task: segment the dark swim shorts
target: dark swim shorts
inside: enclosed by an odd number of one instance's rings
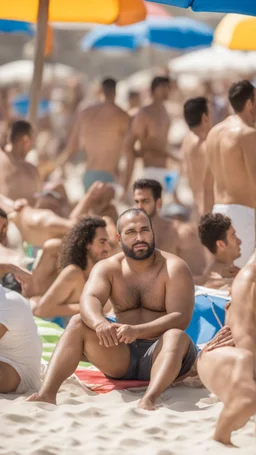
[[[130,364],[127,373],[122,377],[117,379],[123,380],[141,380],[150,381],[150,374],[152,366],[152,359],[154,351],[158,343],[159,339],[156,340],[137,340],[130,344],[129,343],[130,353]],[[178,378],[184,375],[189,372],[196,360],[198,353],[198,348],[190,338],[190,343],[186,355],[183,360],[182,364],[181,369],[177,377]],[[118,378],[111,378],[116,379]]]

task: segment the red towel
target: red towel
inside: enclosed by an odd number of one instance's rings
[[[131,380],[112,380],[107,378],[102,372],[88,369],[78,369],[75,373],[80,380],[85,383],[86,386],[97,393],[105,393],[109,392],[113,390],[121,390],[129,388],[138,387],[144,387],[148,385],[149,381]]]

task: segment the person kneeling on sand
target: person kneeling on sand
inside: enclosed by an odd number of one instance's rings
[[[173,255],[155,249],[154,235],[150,219],[143,210],[129,209],[120,216],[117,224],[118,238],[123,252],[101,261],[94,266],[80,300],[80,315],[73,316],[55,350],[39,393],[31,396],[29,401],[45,401],[56,403],[56,395],[63,381],[74,372],[79,362],[84,356],[108,377],[117,379],[150,380],[147,391],[139,403],[140,408],[151,410],[155,409],[155,401],[177,377],[181,377],[189,372],[197,357],[197,347],[184,331],[189,324],[194,306],[194,286],[190,271],[184,261]],[[109,299],[116,316],[116,322],[112,322],[104,317],[103,308]]]
[[[37,328],[33,318],[29,304],[20,294],[0,286],[0,393],[25,393],[32,389],[37,390],[40,385],[40,369],[42,348],[41,341],[37,333]]]

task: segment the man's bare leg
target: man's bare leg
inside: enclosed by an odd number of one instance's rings
[[[254,355],[247,350],[233,347],[225,347],[206,352],[202,352],[197,364],[199,376],[204,385],[220,399],[223,403],[224,407],[219,417],[214,435],[214,439],[225,444],[232,444],[230,439],[232,431],[236,430],[244,426],[252,415],[256,414],[256,384],[254,380]]]
[[[190,341],[189,337],[183,331],[176,329],[169,330],[163,335],[156,348],[153,355],[150,382],[144,396],[139,402],[138,407],[147,410],[155,410],[154,404],[157,398],[171,385],[178,375],[182,365],[182,362],[188,350]]]
[[[116,377],[120,377],[124,376],[128,369],[130,361],[130,352],[127,345],[121,344],[112,348],[108,348],[99,345],[99,341],[95,332],[85,326],[79,314],[72,318],[70,322],[55,349],[51,359],[40,391],[28,398],[28,401],[44,401],[56,404],[56,395],[63,381],[73,374],[79,362],[83,357],[84,353],[91,363],[92,363],[104,373],[110,376]]]
[[[0,362],[0,393],[11,393],[16,391],[18,386],[19,386],[20,381],[20,377],[16,370],[10,365],[6,363],[2,362]]]

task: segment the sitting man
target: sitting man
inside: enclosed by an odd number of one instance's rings
[[[32,309],[34,315],[43,318],[62,317],[64,325],[66,325],[66,320],[75,314],[79,313],[79,301],[85,284],[88,279],[93,266],[99,261],[109,256],[110,249],[109,247],[105,221],[97,217],[84,217],[73,227],[63,239],[59,256],[59,274],[56,279],[43,296],[39,297],[35,297],[30,300]],[[17,272],[17,278],[20,278],[22,285],[23,295],[28,296],[38,296],[37,292],[36,283]]]
[[[217,213],[215,214],[209,213],[201,217],[198,229],[201,242],[213,255],[213,261],[202,277],[202,282],[196,284],[204,284],[204,286],[211,288],[219,289],[224,286],[230,288],[234,278],[239,271],[239,268],[234,265],[234,261],[241,256],[241,240],[236,236],[236,232],[232,224],[231,219],[221,214]]]
[[[28,303],[22,296],[15,292],[0,286],[0,393],[25,393],[32,389],[37,390],[40,385],[40,376],[41,354],[42,348],[40,339],[37,333],[37,328],[35,323]]]
[[[256,388],[255,375],[256,353],[256,295],[255,291],[256,287],[256,263],[245,266],[234,279],[232,287],[232,299],[231,304],[227,311],[226,321],[231,329],[233,340],[231,338],[229,347],[216,348],[210,344],[203,351],[199,357],[197,366],[199,375],[204,385],[220,399],[223,403],[224,407],[219,417],[214,435],[214,439],[225,444],[231,445],[231,432],[237,430],[244,426],[251,417],[256,414]],[[234,340],[235,348],[233,345]]]
[[[184,223],[166,219],[160,216],[159,212],[162,206],[162,186],[158,181],[149,179],[141,179],[136,181],[133,185],[134,200],[137,208],[144,209],[151,220],[155,236],[156,245],[159,249],[179,256],[188,264],[193,275],[199,275],[204,270],[206,263],[205,254],[199,239],[196,225],[189,223]]]
[[[174,255],[156,250],[154,236],[150,219],[144,210],[129,209],[120,216],[117,224],[118,238],[123,251],[95,265],[84,289],[80,302],[80,314],[72,318],[54,352],[43,384],[38,394],[31,395],[29,401],[45,401],[56,403],[56,395],[63,381],[74,372],[79,362],[84,356],[107,376],[117,379],[150,380],[149,386],[139,404],[140,408],[153,410],[156,400],[175,379],[188,373],[193,365],[197,356],[197,348],[184,331],[189,324],[194,306],[194,286],[190,272],[184,261]],[[104,317],[103,308],[109,299],[111,303],[118,322],[112,322]]]

